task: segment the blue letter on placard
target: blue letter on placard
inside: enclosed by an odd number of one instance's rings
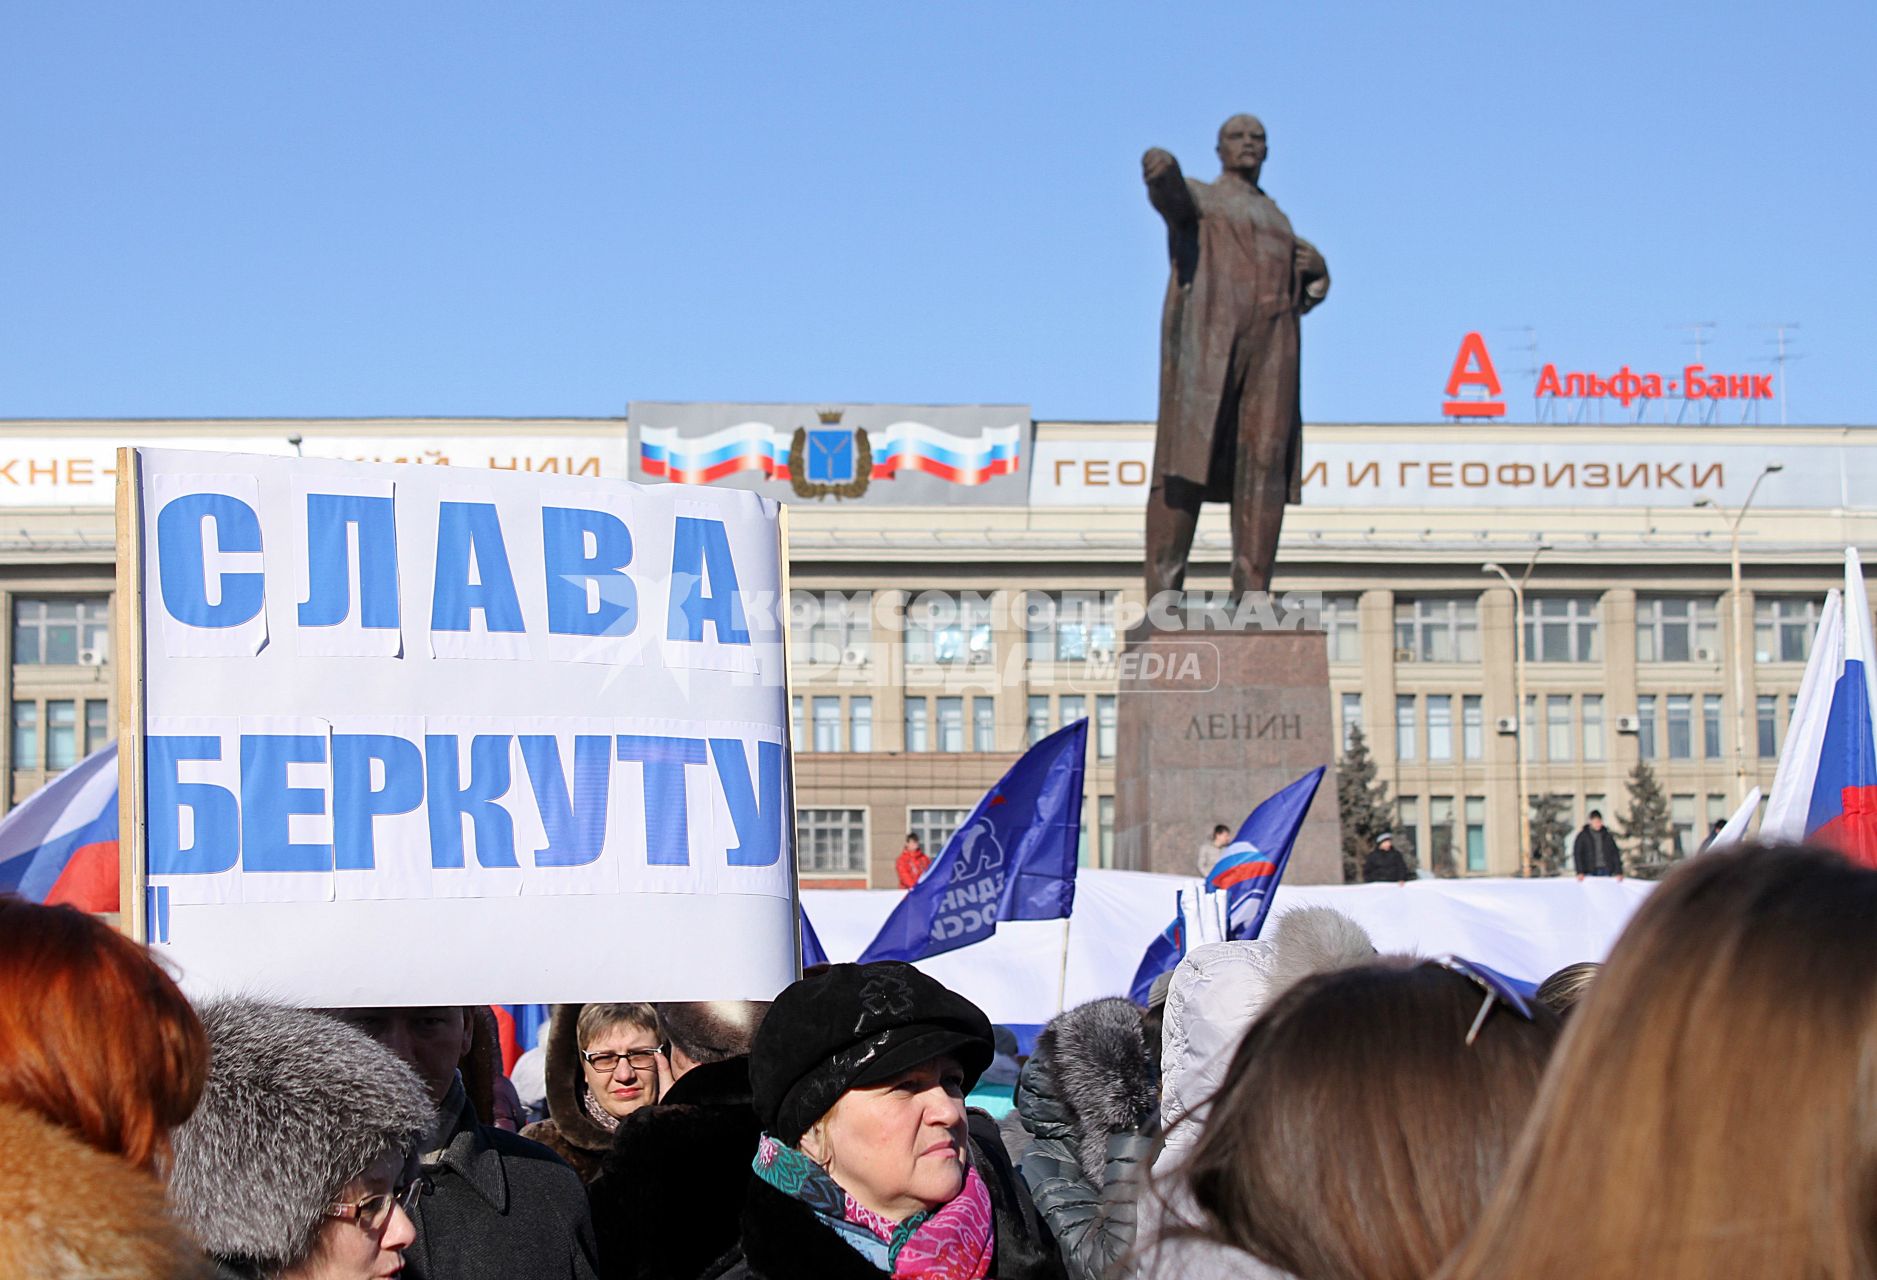
[[[398,736],[370,734],[335,734],[332,738],[333,808],[335,867],[342,870],[369,870],[375,868],[374,816],[410,813],[423,801],[425,780],[422,755],[416,744]],[[382,762],[384,787],[372,789],[372,761]]]
[[[669,639],[703,641],[705,621],[713,622],[719,644],[746,644],[750,641],[725,525],[719,520],[679,516],[675,524],[667,634]],[[705,594],[706,573],[711,594]]]
[[[307,536],[309,599],[299,606],[299,625],[316,628],[340,624],[350,615],[352,578],[347,533],[349,525],[358,528],[358,579],[360,586],[360,623],[365,628],[396,629],[398,625],[397,554],[393,505],[391,497],[308,493],[307,498]]]
[[[524,623],[509,565],[496,507],[491,503],[440,502],[431,626],[434,631],[469,631],[471,609],[483,609],[488,632],[523,632]],[[478,581],[470,582],[472,555]]]
[[[149,875],[217,874],[234,868],[239,856],[239,821],[236,797],[228,789],[208,783],[184,783],[179,780],[179,762],[221,760],[221,740],[212,736],[149,736],[146,741],[147,831]],[[180,847],[180,809],[187,806],[193,815],[193,841],[189,849]]]
[[[627,636],[637,627],[636,585],[621,570],[630,563],[633,552],[631,535],[625,523],[609,513],[595,510],[547,507],[542,512],[548,631],[558,634]],[[588,582],[597,586],[597,609],[588,610]],[[592,535],[594,551],[588,555],[587,536]]]
[[[712,738],[709,745],[738,842],[727,854],[728,865],[756,867],[774,865],[781,853],[782,748],[779,743],[756,741],[760,797],[753,792],[743,741],[737,739]]]
[[[518,741],[549,844],[535,852],[535,865],[565,867],[588,865],[600,857],[605,841],[611,762],[610,744],[606,736],[576,735],[571,801],[557,738],[546,735],[521,735]]]
[[[167,611],[180,622],[197,627],[227,628],[240,625],[260,614],[265,598],[264,577],[260,572],[221,573],[218,604],[208,603],[203,523],[212,520],[219,553],[259,552],[262,548],[261,527],[254,510],[239,499],[220,493],[185,494],[167,503],[157,517],[159,588]]]
[[[482,867],[516,867],[512,820],[507,811],[494,802],[510,789],[510,735],[475,735],[471,748],[471,778],[468,784],[460,784],[459,741],[455,735],[426,735],[428,819],[434,868],[462,868],[464,864],[462,817],[469,815],[475,834],[476,855]]]
[[[690,865],[684,765],[706,763],[707,749],[704,739],[661,736],[617,735],[616,754],[620,761],[635,761],[643,764],[647,860],[649,865]]]
[[[288,786],[288,762],[317,763],[326,761],[326,739],[319,735],[245,735],[240,739],[242,866],[247,872],[319,872],[333,869],[333,847],[326,843],[292,843],[289,838],[289,816],[325,813],[326,805],[324,789]]]

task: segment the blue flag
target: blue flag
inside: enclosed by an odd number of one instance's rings
[[[1256,940],[1268,913],[1271,899],[1286,868],[1299,831],[1326,770],[1320,767],[1268,797],[1251,813],[1207,876],[1206,890],[1227,892],[1228,937],[1232,940]]]
[[[829,959],[804,908],[798,906],[798,916],[800,928],[801,952],[801,962],[804,969],[817,965],[825,965],[829,963]]]
[[[1184,906],[1184,891],[1176,893],[1176,912],[1172,922],[1148,946],[1134,976],[1130,989],[1130,1000],[1144,1007],[1149,1004],[1152,986],[1157,978],[1175,968],[1186,953]]]
[[[890,959],[910,962],[948,952],[992,936],[999,920],[1038,920],[1068,917],[1072,911],[1084,788],[1087,724],[1084,718],[1052,734],[1029,749],[977,805],[918,884],[908,890],[860,958],[861,963]]]

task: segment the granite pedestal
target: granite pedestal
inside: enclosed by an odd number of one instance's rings
[[[1258,802],[1318,765],[1330,765],[1309,812],[1285,876],[1286,883],[1341,883],[1340,827],[1335,788],[1335,740],[1327,662],[1327,637],[1322,631],[1160,631],[1142,627],[1129,635],[1119,666],[1116,775],[1115,860],[1116,867],[1191,876],[1199,874],[1199,850],[1217,823],[1236,828]]]

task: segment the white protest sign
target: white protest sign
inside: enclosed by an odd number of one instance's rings
[[[131,730],[142,739],[147,935],[195,993],[238,989],[315,1006],[771,997],[794,977],[796,935],[778,504],[751,492],[561,476],[148,449],[136,451],[143,685]]]

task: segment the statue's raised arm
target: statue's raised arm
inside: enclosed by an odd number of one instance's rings
[[[1171,224],[1196,222],[1199,214],[1177,160],[1170,152],[1159,148],[1151,148],[1144,153],[1142,161],[1143,177],[1148,189],[1149,198],[1155,209]]]

